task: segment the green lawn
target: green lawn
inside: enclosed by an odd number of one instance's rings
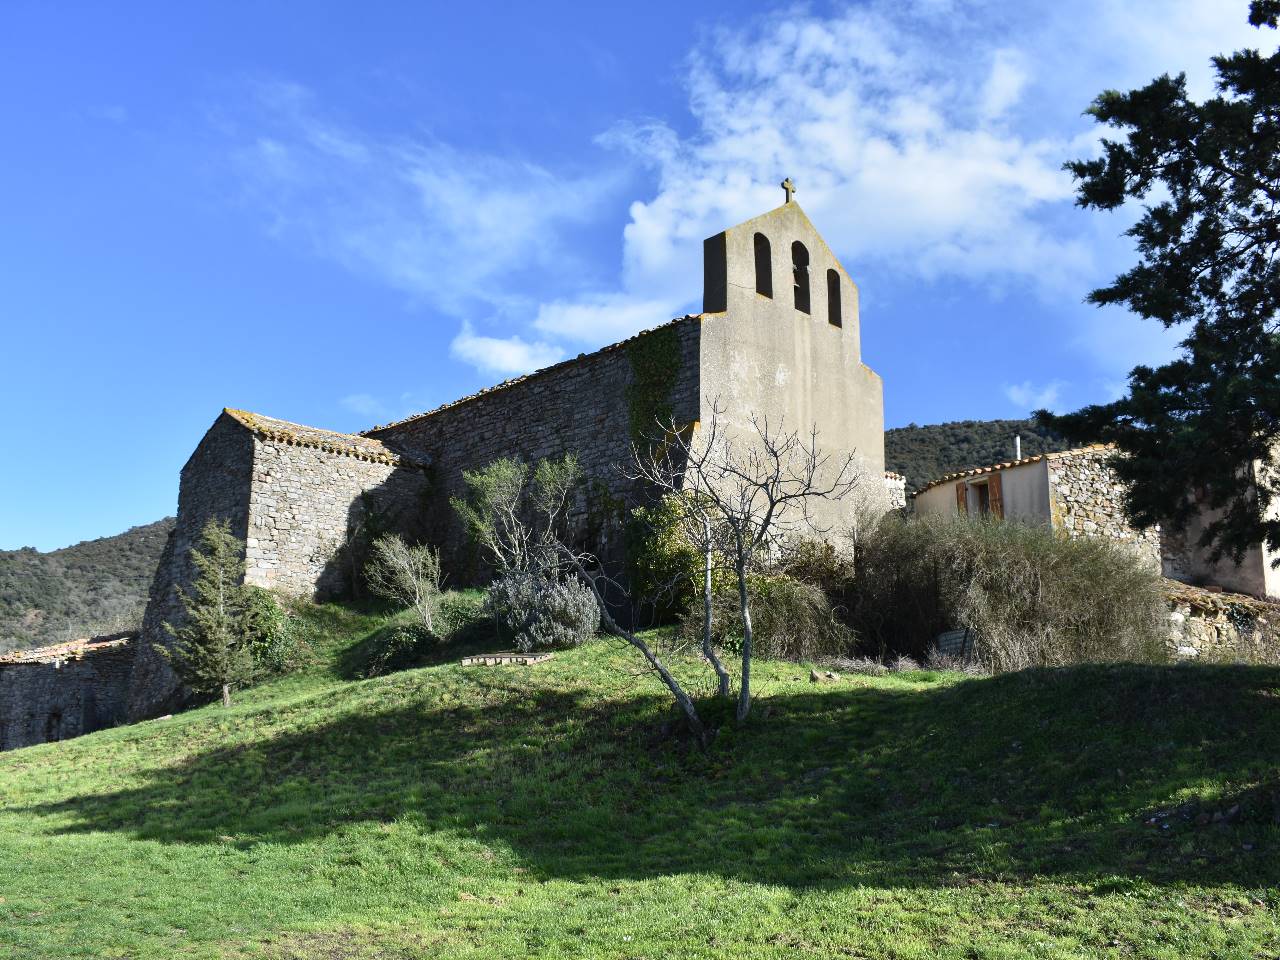
[[[66,742],[0,754],[0,957],[672,957],[1280,957],[1280,669],[1238,667],[1095,667],[978,679],[923,673],[809,684],[807,667],[760,663],[758,718],[745,728],[724,727],[706,756],[661,731],[668,712],[661,687],[628,649],[605,639],[532,668],[462,668],[448,662],[363,682],[343,677],[351,648],[382,622],[331,606],[308,615],[321,640],[321,661],[305,674],[247,691],[229,711],[216,706]],[[694,662],[679,663],[686,678],[707,676]]]

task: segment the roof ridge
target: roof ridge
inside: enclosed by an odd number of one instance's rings
[[[381,440],[359,434],[349,434],[296,423],[236,408],[224,407],[224,413],[261,438],[320,450],[371,462],[378,462],[390,465],[405,465],[424,466],[422,461],[390,449]]]
[[[939,485],[966,477],[997,472],[1005,469],[1077,454],[1108,449],[1115,449],[1115,443],[1093,443],[1060,451],[1051,451],[1027,457],[949,473],[927,483],[915,492],[915,496]]]
[[[589,353],[582,353],[553,364],[484,388],[473,393],[439,405],[434,408],[386,424],[376,425],[360,432],[357,436],[377,440],[372,434],[428,417],[479,398],[508,388],[583,360],[619,349],[647,335],[687,321],[703,319],[704,313],[684,315],[653,327],[639,331],[631,336],[607,345]]]

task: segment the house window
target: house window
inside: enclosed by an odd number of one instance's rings
[[[754,248],[756,292],[770,298],[773,294],[772,277],[771,248],[770,242],[767,237],[757,232],[754,236]]]
[[[977,514],[984,517],[989,515],[991,511],[991,502],[989,486],[985,483],[980,484],[975,484],[973,488],[976,498]]]
[[[811,312],[810,304],[809,267],[809,255],[805,246],[801,242],[797,241],[792,244],[792,251],[794,286],[794,300],[796,309],[807,314]]]
[[[832,325],[838,327],[842,326],[840,280],[838,272],[833,269],[828,269],[827,276],[828,321]]]

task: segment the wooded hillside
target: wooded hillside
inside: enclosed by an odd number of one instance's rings
[[[0,652],[44,645],[74,638],[128,629],[139,625],[154,571],[174,521],[168,518],[109,537],[88,541],[45,553],[29,548],[0,552]]]

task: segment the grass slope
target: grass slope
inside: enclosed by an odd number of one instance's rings
[[[1280,670],[1242,667],[1097,667],[979,679],[923,673],[809,684],[808,670],[787,663],[760,664],[760,718],[743,729],[724,728],[706,757],[658,731],[667,712],[661,689],[628,650],[604,639],[533,668],[464,669],[449,662],[362,682],[342,678],[350,649],[382,623],[332,606],[309,614],[324,652],[312,671],[246,692],[238,703],[0,755],[0,957],[71,957],[671,957],[1274,957],[1280,943],[1280,828],[1277,817]],[[1218,824],[1195,821],[1233,807],[1240,810]],[[682,660],[685,676],[706,674]]]
[[[0,652],[49,644],[83,636],[127,629],[138,625],[158,561],[174,522],[171,517],[109,537],[93,540],[45,553],[28,548],[0,552]]]

